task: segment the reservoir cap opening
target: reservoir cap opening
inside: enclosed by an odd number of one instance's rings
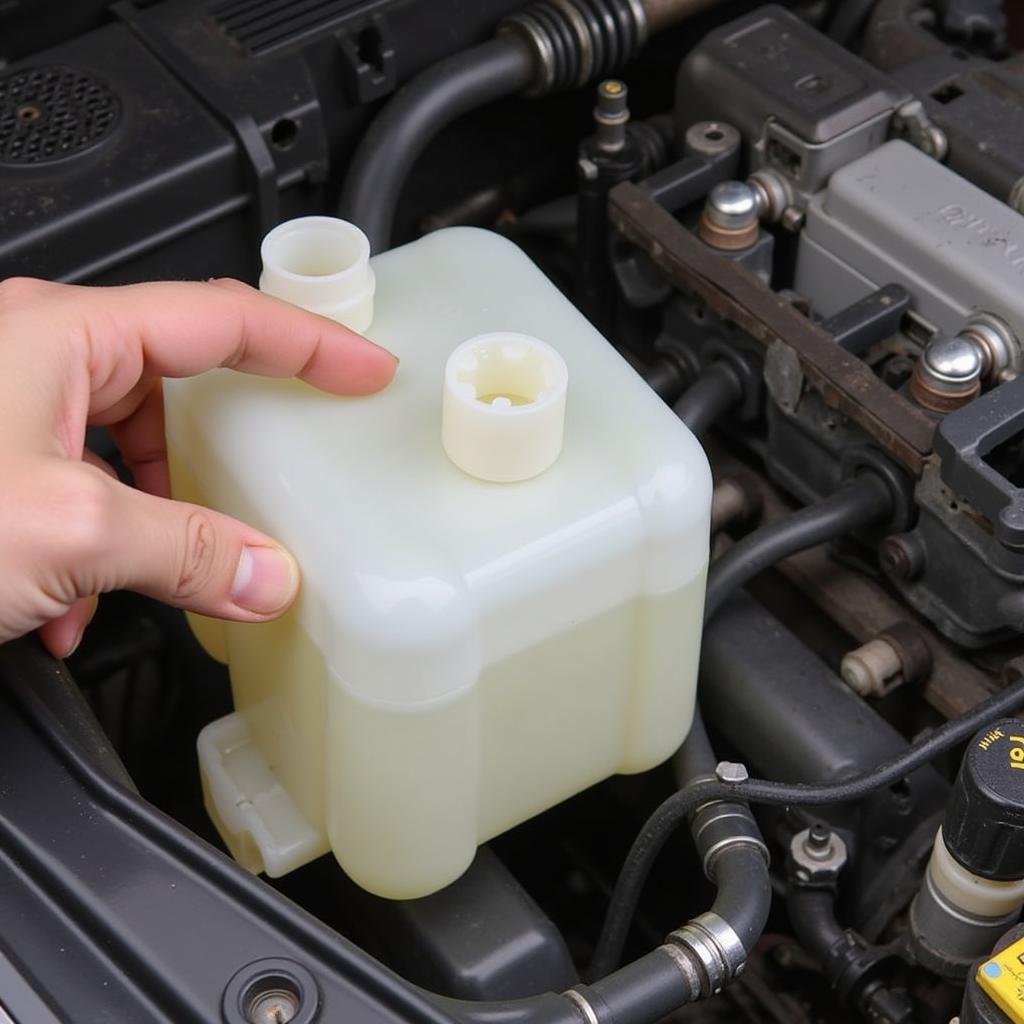
[[[565,362],[554,348],[534,337],[505,331],[474,337],[457,347],[446,364],[442,421],[442,441],[449,458],[463,471],[480,479],[495,482],[512,482],[530,479],[552,466],[562,448],[568,372]]]
[[[259,284],[262,291],[334,320],[358,331],[364,331],[372,323],[375,277],[369,265],[370,247],[365,234],[353,224],[336,218],[310,215],[281,223],[266,235],[261,246],[262,273]]]

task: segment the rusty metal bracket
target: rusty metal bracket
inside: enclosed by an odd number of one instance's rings
[[[935,425],[929,416],[880,380],[866,364],[840,347],[833,338],[739,263],[715,255],[641,188],[629,182],[616,186],[610,193],[610,221],[627,240],[644,250],[665,271],[676,286],[699,297],[720,317],[738,326],[767,349],[784,345],[794,352],[807,384],[819,392],[826,404],[859,425],[882,448],[917,477],[921,474],[926,457],[931,453]]]

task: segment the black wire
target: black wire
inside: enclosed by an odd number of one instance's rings
[[[607,949],[621,948],[652,865],[670,835],[705,803],[725,800],[767,805],[809,806],[856,801],[902,780],[919,768],[964,742],[984,726],[1024,705],[1024,681],[1023,677],[956,719],[949,721],[907,748],[904,752],[869,771],[847,780],[822,785],[778,782],[755,778],[733,784],[711,779],[694,781],[663,801],[647,820],[634,841],[616,883],[594,957],[604,959]]]

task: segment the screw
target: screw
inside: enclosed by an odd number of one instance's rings
[[[894,578],[909,581],[916,579],[924,568],[924,553],[915,539],[907,535],[891,535],[882,541],[878,550],[879,561],[883,571]]]
[[[723,761],[718,763],[715,770],[716,778],[721,782],[735,784],[745,782],[749,777],[746,767],[740,763]]]
[[[272,990],[256,996],[248,1008],[247,1016],[250,1024],[286,1024],[296,1016],[299,1008],[298,1002],[293,993],[282,990]]]

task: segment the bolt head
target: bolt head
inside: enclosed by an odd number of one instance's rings
[[[749,777],[746,767],[740,763],[721,761],[717,766],[715,772],[716,777],[720,782],[733,784],[740,783],[747,781]]]
[[[717,226],[730,230],[741,230],[748,227],[759,219],[759,207],[757,194],[753,188],[745,182],[735,181],[725,181],[715,186],[708,195],[706,209],[707,217]]]
[[[932,383],[957,388],[974,385],[981,375],[983,368],[983,359],[978,347],[972,340],[959,336],[937,338],[926,346],[922,358]]]
[[[909,580],[913,579],[918,573],[920,559],[911,545],[903,536],[889,536],[882,541],[878,551],[879,561],[883,570],[888,574],[898,579]]]

